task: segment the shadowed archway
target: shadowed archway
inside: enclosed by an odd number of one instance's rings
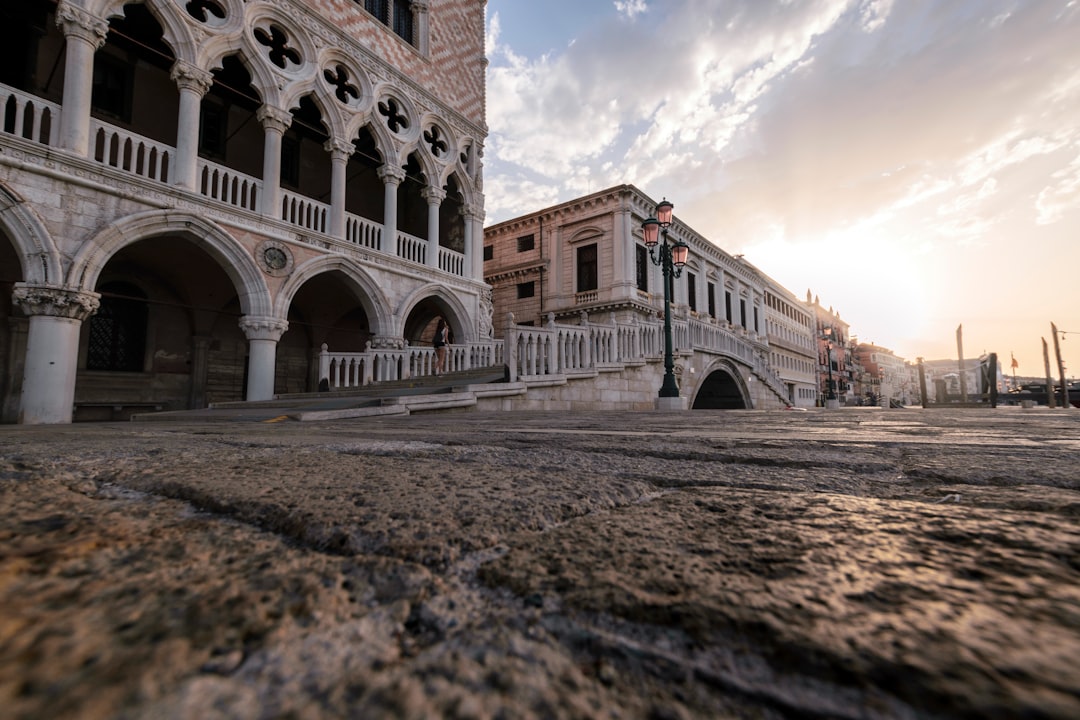
[[[718,369],[709,374],[703,382],[694,400],[692,409],[748,409],[749,405],[744,395],[740,385],[728,370]]]

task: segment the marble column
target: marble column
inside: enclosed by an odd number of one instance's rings
[[[446,192],[440,188],[428,186],[423,192],[423,196],[428,204],[428,223],[427,266],[434,268],[439,268],[439,212],[442,201],[446,198]]]
[[[331,206],[330,213],[329,234],[336,238],[345,239],[346,219],[345,214],[347,170],[348,160],[355,150],[353,143],[337,140],[328,140],[324,147],[331,156],[332,167],[331,190]]]
[[[196,189],[197,159],[200,131],[200,119],[201,101],[213,84],[213,74],[184,61],[177,61],[172,68],[171,79],[177,84],[179,91],[179,105],[176,147],[176,153],[172,167],[173,183],[181,187],[192,190]]]
[[[20,306],[29,319],[25,368],[18,422],[24,424],[62,424],[72,422],[81,323],[98,310],[100,294],[53,286],[42,286],[16,283],[13,295],[13,304]]]
[[[268,400],[273,398],[274,392],[276,361],[276,346],[284,332],[288,329],[288,322],[277,318],[269,317],[245,316],[239,320],[239,325],[249,342],[248,379],[246,399],[250,401]]]
[[[61,3],[57,9],[57,25],[62,31],[66,39],[64,82],[62,97],[63,110],[61,114],[59,137],[61,147],[84,156],[88,155],[93,80],[94,58],[95,51],[104,45],[108,32],[108,22],[69,3]]]
[[[398,190],[406,175],[404,168],[393,165],[382,165],[378,171],[378,175],[384,184],[384,223],[380,249],[384,252],[398,254],[397,239]]]
[[[280,219],[281,215],[280,204],[280,183],[282,139],[285,131],[292,125],[292,115],[288,111],[265,105],[257,111],[257,118],[263,126],[265,134],[262,179],[262,194],[261,212],[265,215]]]

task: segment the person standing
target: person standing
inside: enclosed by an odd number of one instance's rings
[[[437,376],[445,372],[444,368],[448,341],[448,328],[443,318],[440,317],[437,324],[433,340],[433,344],[435,352],[435,363],[434,374]]]

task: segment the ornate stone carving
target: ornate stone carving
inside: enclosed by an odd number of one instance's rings
[[[201,96],[205,95],[213,84],[213,74],[189,63],[177,60],[171,71],[170,77],[177,85],[179,89],[188,89],[193,90]]]
[[[494,336],[493,311],[494,311],[492,290],[490,287],[486,287],[480,291],[479,326],[479,339],[489,339]]]
[[[21,307],[24,313],[29,316],[45,316],[69,318],[82,321],[94,314],[100,306],[100,294],[54,286],[36,286],[16,283],[13,293],[13,303]]]
[[[257,111],[256,116],[265,129],[273,128],[278,130],[283,133],[290,127],[293,121],[292,114],[288,111],[268,105],[262,105]]]
[[[271,317],[245,316],[240,319],[238,324],[248,340],[269,340],[278,342],[283,334],[288,328],[289,322]]]
[[[403,350],[406,346],[405,338],[392,336],[374,336],[367,343],[369,349],[382,350]]]
[[[256,247],[255,254],[256,261],[264,272],[274,277],[283,277],[289,275],[294,267],[294,259],[291,251],[286,244],[275,240],[265,240]]]
[[[76,37],[84,40],[98,49],[103,46],[108,34],[108,25],[107,21],[69,3],[63,1],[57,9],[56,24],[67,38]]]

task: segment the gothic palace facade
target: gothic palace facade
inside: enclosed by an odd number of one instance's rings
[[[484,283],[482,158],[485,136],[484,0],[21,0],[4,3],[0,80],[0,422],[61,423],[82,419],[117,419],[141,408],[182,409],[317,389],[321,347],[344,352],[422,346],[439,316],[447,318],[458,343],[484,343],[492,334],[490,291]]]

